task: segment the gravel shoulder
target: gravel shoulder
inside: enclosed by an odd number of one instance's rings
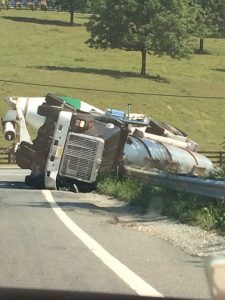
[[[225,254],[225,236],[219,236],[218,234],[204,230],[197,226],[192,226],[180,223],[176,221],[160,215],[153,211],[149,210],[146,214],[142,214],[139,208],[130,206],[126,203],[111,197],[94,193],[89,194],[82,194],[82,199],[91,203],[99,207],[99,209],[111,214],[114,225],[121,226],[127,226],[150,235],[159,237],[169,242],[173,245],[182,249],[182,250],[190,255],[202,257],[223,254]]]

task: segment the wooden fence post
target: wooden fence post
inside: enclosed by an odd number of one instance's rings
[[[220,150],[219,152],[219,164],[222,169],[223,166],[223,154]]]

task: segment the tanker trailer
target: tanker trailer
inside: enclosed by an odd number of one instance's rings
[[[154,140],[143,138],[131,135],[130,134],[124,148],[124,166],[131,166],[139,168],[143,168],[150,171],[155,170],[170,172],[175,172],[178,174],[199,175],[203,175],[213,170],[213,164],[209,159],[202,155],[184,148],[181,148]]]

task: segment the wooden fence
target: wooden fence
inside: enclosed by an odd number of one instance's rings
[[[213,164],[222,168],[225,168],[225,151],[199,151],[199,153],[205,156],[210,159],[213,163]],[[12,148],[0,148],[0,164],[3,163],[8,163],[10,164],[15,163],[15,155],[12,150]]]
[[[225,151],[199,151],[199,153],[205,156],[210,159],[213,163],[213,164],[222,168],[225,168]]]
[[[12,148],[0,148],[0,164],[8,163],[9,164],[15,163],[15,155],[12,150]]]

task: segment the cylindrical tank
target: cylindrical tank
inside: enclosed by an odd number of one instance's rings
[[[5,97],[4,99],[13,109],[20,108],[22,112],[27,124],[29,124],[32,128],[37,129],[38,129],[43,125],[45,121],[45,117],[38,115],[37,111],[39,106],[40,106],[45,102],[46,98],[44,97]],[[63,97],[60,97],[62,101],[64,101],[75,109],[79,109],[80,111],[87,112],[96,112],[100,114],[101,114],[105,113],[103,111],[83,101],[77,99],[61,96]]]
[[[169,145],[164,145],[170,153],[172,159],[171,160],[175,162],[179,162],[180,164],[179,172],[182,173],[190,173],[193,167],[198,167],[203,168],[209,171],[213,169],[213,165],[211,161],[209,159],[202,155],[196,152],[193,152],[189,150],[185,149],[183,149]]]
[[[4,100],[14,109],[19,108],[22,112],[23,115],[26,121],[31,127],[35,129],[39,129],[44,123],[45,121],[45,117],[43,117],[37,114],[37,110],[39,106],[43,104],[45,101],[45,97],[6,97]]]
[[[128,165],[132,165],[141,167],[154,168],[153,164],[158,163],[157,168],[159,169],[163,169],[168,161],[172,160],[171,159],[169,154],[165,147],[164,147],[158,142],[153,140],[149,140],[135,137],[129,136],[128,141],[125,145],[124,152],[124,163]]]
[[[155,169],[166,171],[173,165],[177,168],[173,169],[178,173],[187,174],[191,174],[194,167],[195,168],[201,168],[203,174],[205,170],[209,171],[213,170],[213,165],[211,161],[207,158],[200,154],[184,149],[176,147],[171,145],[163,144],[157,141],[149,139],[139,138],[130,135],[124,149],[124,165],[132,165],[138,167],[145,168],[150,170]]]
[[[43,125],[45,121],[45,117],[41,116],[37,114],[38,107],[44,103],[45,102],[45,98],[43,97],[30,97],[32,98],[26,97],[18,97],[17,103],[17,107],[19,107],[21,108],[26,121],[30,126],[36,129],[38,129]]]
[[[16,132],[12,122],[6,122],[4,125],[4,136],[7,141],[13,141],[15,138]]]

